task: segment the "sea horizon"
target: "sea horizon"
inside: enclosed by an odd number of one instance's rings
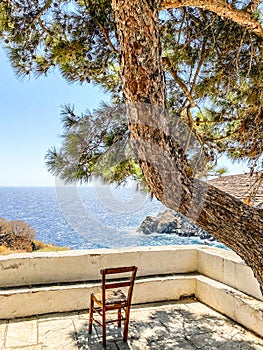
[[[168,209],[155,199],[151,200],[148,194],[137,191],[131,187],[116,188],[105,186],[20,186],[0,186],[0,217],[9,220],[21,220],[26,222],[35,229],[37,239],[45,243],[68,247],[74,249],[120,248],[124,247],[193,244],[205,244],[199,237],[180,237],[175,234],[157,234],[145,235],[137,230],[145,217],[151,215],[155,216],[159,213]],[[212,243],[209,245],[224,247],[221,243]]]

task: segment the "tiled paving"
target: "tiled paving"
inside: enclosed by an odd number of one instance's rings
[[[132,308],[129,332],[129,339],[127,343],[122,342],[121,331],[113,325],[109,326],[107,334],[107,350],[146,350],[150,349],[161,350],[169,349],[174,350],[180,349],[189,350],[199,349],[206,350],[218,349],[225,350],[263,350],[263,339],[246,330],[232,321],[201,303],[194,300],[185,300],[180,302],[151,304]],[[75,350],[79,349],[96,350],[103,349],[102,345],[101,328],[94,327],[92,335],[88,336],[87,327],[88,313],[80,312],[71,313],[57,314],[5,321],[0,321],[0,346],[2,350]]]

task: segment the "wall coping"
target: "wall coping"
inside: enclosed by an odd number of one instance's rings
[[[136,247],[114,248],[85,249],[60,251],[54,252],[41,252],[21,253],[17,253],[6,255],[0,256],[0,264],[5,261],[11,261],[19,259],[23,260],[26,259],[39,259],[52,258],[75,257],[81,257],[89,255],[89,256],[94,257],[104,255],[124,253],[152,252],[156,252],[185,251],[205,252],[214,256],[222,257],[227,260],[231,260],[236,262],[240,264],[246,264],[235,252],[220,248],[203,245],[193,244],[191,245],[181,245],[159,246],[144,246]]]

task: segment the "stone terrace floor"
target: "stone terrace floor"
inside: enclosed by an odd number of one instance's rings
[[[191,350],[197,349],[210,350],[214,349],[231,350],[263,350],[263,340],[234,322],[201,303],[191,299],[172,303],[159,303],[136,306],[131,309],[131,314],[128,343],[123,343],[120,331],[115,325],[108,325],[107,340],[107,349],[114,350],[144,350],[149,349],[164,350],[169,349],[174,350],[178,349]],[[2,350],[42,350],[46,349],[55,350],[72,350],[77,349],[98,350],[103,349],[101,342],[101,331],[100,327],[95,327],[91,336],[88,335],[87,328],[88,313],[82,312],[56,314],[5,321],[0,321],[0,346]]]

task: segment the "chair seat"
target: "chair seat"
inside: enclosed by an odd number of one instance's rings
[[[127,302],[127,298],[125,294],[120,290],[114,291],[116,290],[106,290],[105,293],[105,301],[106,305],[122,304],[126,304]],[[94,298],[97,303],[97,304],[102,305],[102,293],[96,293],[95,295],[94,293]]]

